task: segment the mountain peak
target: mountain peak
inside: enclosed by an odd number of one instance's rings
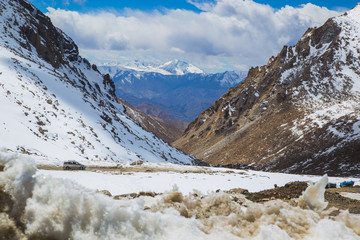
[[[232,88],[190,124],[181,138],[176,141],[173,145],[213,165],[236,164],[250,165],[260,170],[271,170],[295,173],[343,175],[354,175],[359,173],[360,166],[358,162],[360,151],[360,111],[359,107],[360,91],[359,55],[360,43],[360,9],[359,5],[341,16],[329,19],[321,27],[308,29],[295,46],[285,46],[276,57],[272,57],[266,65],[250,69],[247,77],[238,87]]]
[[[198,68],[193,65],[183,61],[176,59],[162,64],[148,62],[144,62],[139,60],[135,60],[126,64],[117,64],[107,63],[102,65],[101,67],[104,71],[109,73],[113,77],[119,70],[132,70],[142,72],[159,73],[165,75],[174,75],[197,74],[204,74],[204,71]]]
[[[199,74],[203,74],[204,72],[200,69],[191,64],[188,63],[177,59],[170,61],[163,64],[164,65],[159,66],[159,68],[164,70],[170,73],[170,74],[179,75],[183,75],[189,73]]]

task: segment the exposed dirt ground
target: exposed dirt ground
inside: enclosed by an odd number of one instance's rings
[[[186,168],[186,166],[182,167],[184,168],[170,168],[166,166],[149,166],[140,164],[136,165],[137,164],[131,165],[120,165],[116,166],[111,166],[107,167],[101,166],[86,166],[86,170],[89,171],[93,171],[116,172],[167,172],[172,171],[170,172],[187,173],[213,173],[218,172],[213,170],[208,170],[204,168],[199,167],[198,169],[192,168],[194,167]],[[45,165],[38,165],[37,167],[38,169],[47,170],[63,170],[63,166]],[[241,172],[235,172],[231,170],[223,171],[220,170],[224,168],[219,168],[219,172],[238,174],[244,174]],[[243,169],[243,171],[247,171],[247,169]],[[0,169],[1,171],[1,167],[0,165]]]
[[[300,197],[307,187],[309,183],[303,182],[291,182],[282,187],[276,187],[272,189],[251,193],[247,191],[249,190],[239,188],[230,190],[225,192],[231,195],[242,194],[249,200],[260,203],[265,202],[271,200],[279,199],[285,201],[290,202]],[[332,188],[326,190],[325,195],[325,200],[329,203],[327,209],[334,207],[340,210],[348,209],[350,213],[360,214],[360,201],[342,196],[339,194],[343,192],[352,193],[360,193],[360,186],[356,186],[354,187]],[[154,197],[162,194],[151,192],[141,192],[139,193],[134,193],[114,196],[115,199],[130,198],[137,198],[143,196],[147,196]],[[333,211],[333,215],[339,214],[339,210]]]
[[[249,193],[247,190],[241,189],[233,189],[226,192],[231,193],[241,193],[245,195],[248,199],[254,202],[263,202],[271,200],[280,199],[286,201],[290,201],[301,196],[303,191],[307,188],[308,184],[305,182],[293,182],[285,185],[285,186],[253,193]],[[340,195],[341,192],[356,193],[360,193],[360,186],[353,186],[355,187],[332,188],[327,189],[325,193],[325,200],[329,203],[327,209],[333,207],[344,210],[348,209],[350,213],[360,214],[360,201],[358,200],[348,198]],[[336,216],[339,212],[339,211],[332,213]]]

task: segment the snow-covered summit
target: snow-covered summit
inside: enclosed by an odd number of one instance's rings
[[[158,73],[164,75],[175,75],[198,74],[205,74],[202,70],[189,63],[182,61],[176,59],[165,63],[161,64],[150,62],[144,62],[137,60],[123,64],[106,63],[101,65],[100,68],[104,72],[109,73],[112,78],[115,74],[121,71],[130,71],[154,73]]]
[[[167,72],[171,74],[180,75],[188,74],[189,73],[200,74],[204,74],[204,72],[200,69],[189,63],[182,61],[176,59],[176,60],[171,61],[167,62],[160,66],[159,65],[159,69],[165,70]]]
[[[0,116],[0,150],[19,153],[29,155],[39,161],[45,161],[49,163],[60,163],[65,160],[74,159],[85,163],[96,161],[111,161],[115,162],[143,160],[153,162],[170,162],[191,164],[193,158],[171,147],[133,122],[124,112],[123,105],[117,103],[115,93],[115,85],[108,75],[102,75],[97,68],[79,55],[78,48],[74,42],[60,30],[53,26],[50,19],[25,0],[1,0],[0,5]]]

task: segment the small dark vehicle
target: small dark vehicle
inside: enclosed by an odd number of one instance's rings
[[[63,168],[65,170],[85,170],[86,166],[76,161],[66,161],[65,163],[64,161]]]
[[[352,181],[345,181],[340,183],[340,187],[353,187],[354,185],[354,181],[350,180]]]
[[[337,188],[337,184],[335,183],[328,183],[326,187],[327,188]]]

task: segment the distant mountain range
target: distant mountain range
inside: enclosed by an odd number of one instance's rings
[[[276,57],[271,57],[266,65],[250,69],[248,76],[242,83],[228,91],[189,125],[182,137],[175,142],[174,146],[214,165],[238,164],[249,165],[257,169],[295,173],[360,176],[360,51],[360,4],[340,17],[331,18],[320,28],[310,28],[294,46],[285,46]]]
[[[228,71],[223,73],[207,74],[198,68],[188,63],[176,60],[161,64],[154,64],[137,62],[123,66],[117,65],[109,66],[111,65],[100,66],[98,69],[104,73],[109,73],[114,81],[117,95],[136,107],[140,105],[152,105],[166,112],[174,118],[183,122],[189,122],[193,120],[204,110],[208,107],[227,90],[241,82],[246,76],[246,72],[236,71]]]
[[[121,70],[133,70],[139,72],[146,72],[159,73],[165,75],[184,75],[189,73],[200,74],[204,74],[204,72],[200,69],[191,64],[176,59],[162,64],[158,64],[149,62],[142,62],[138,60],[133,61],[126,64],[118,64],[106,63],[99,68],[107,73],[109,73],[112,78]]]

